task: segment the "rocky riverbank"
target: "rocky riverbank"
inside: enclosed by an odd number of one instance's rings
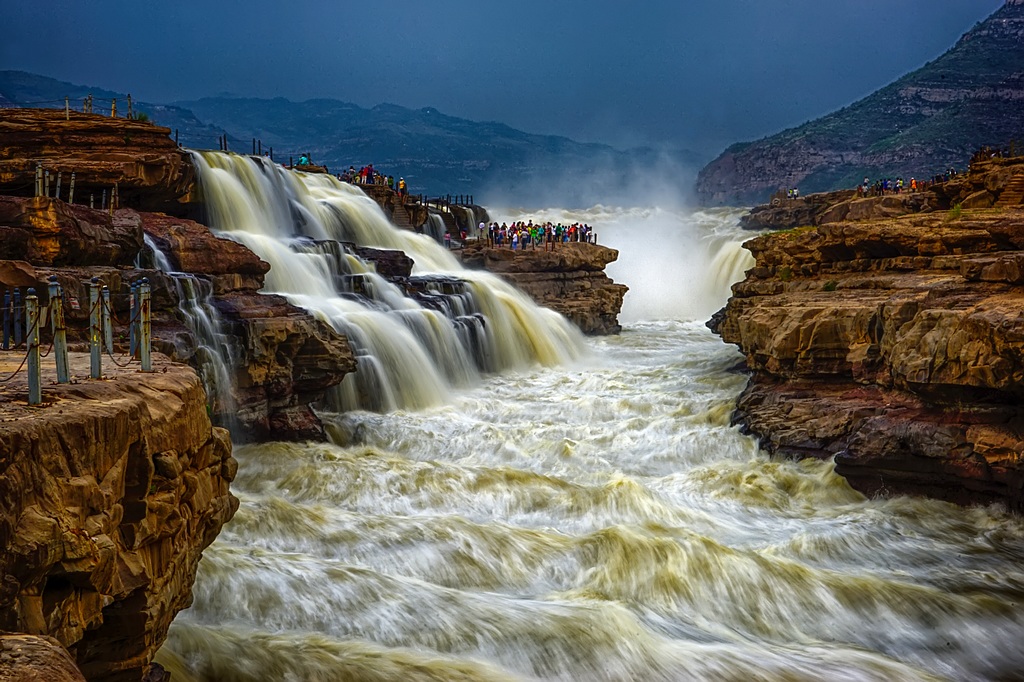
[[[614,283],[604,272],[605,267],[618,258],[618,252],[613,249],[592,244],[571,242],[560,244],[555,250],[494,248],[482,242],[469,241],[465,248],[455,252],[467,267],[487,270],[500,276],[526,293],[539,304],[559,312],[579,327],[585,334],[596,335],[617,334],[621,329],[618,318],[628,286]]]
[[[846,201],[822,208],[818,223],[758,237],[745,243],[758,262],[709,326],[743,351],[752,378],[739,401],[736,418],[770,450],[796,456],[835,457],[838,472],[864,493],[919,493],[963,503],[1003,502],[1020,512],[1024,508],[1024,315],[1024,206],[964,209],[963,198],[988,191],[997,205],[1012,177],[1024,176],[1024,159],[1019,163],[980,164],[971,174],[920,198],[929,208],[888,217],[857,210],[858,201],[884,207],[887,197]]]
[[[68,650],[87,679],[140,681],[176,613],[191,603],[191,589],[200,555],[237,509],[237,500],[227,491],[236,469],[227,432],[212,425],[207,415],[204,389],[194,370],[157,354],[152,374],[109,366],[103,380],[89,380],[89,354],[71,353],[72,384],[57,384],[53,365],[44,362],[42,406],[27,406],[24,373],[1,387],[0,416],[0,548],[0,630],[52,637]],[[17,670],[40,650],[40,666],[52,675],[63,674],[59,654],[45,654],[45,642],[4,640],[1,658]],[[5,359],[4,374],[13,369]]]

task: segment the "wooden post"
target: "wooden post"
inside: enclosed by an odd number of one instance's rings
[[[107,206],[107,191],[108,190],[104,189],[102,191],[101,210],[106,210]]]
[[[50,193],[50,171],[46,169],[45,174],[44,192],[43,196],[49,197]]]
[[[83,113],[88,113],[88,97],[84,97],[83,100],[82,105],[82,109]]]
[[[51,324],[53,339],[53,350],[55,357],[58,383],[70,383],[68,365],[68,353],[64,315],[62,304],[61,289],[56,275],[50,275],[48,286]]]
[[[75,172],[73,171],[71,175],[68,203],[72,204],[74,199],[75,181]]]
[[[41,399],[40,355],[39,346],[39,331],[38,327],[39,319],[38,299],[34,288],[29,288],[25,301],[28,354],[28,405],[40,405]]]
[[[116,98],[113,98],[111,104],[111,116],[112,118],[116,118],[117,111],[116,102]]]
[[[178,129],[175,129],[175,142],[176,146],[180,146],[179,141]]]
[[[66,120],[70,120],[70,113],[69,98],[67,95],[65,98],[65,108]]]
[[[61,191],[62,172],[58,171],[54,196],[58,199],[60,198]]]
[[[274,156],[273,149],[274,148],[270,147],[270,157],[272,162],[274,160]]]
[[[36,170],[36,179],[35,196],[37,197],[42,196],[43,190],[43,173],[41,164],[37,163]]]
[[[89,199],[89,205],[90,209],[94,209],[94,194],[90,192]]]
[[[132,100],[130,93],[127,96],[127,119],[134,119],[134,116]]]
[[[256,149],[256,138],[252,138],[252,155],[256,155],[257,150]]]
[[[261,140],[257,140],[257,152],[261,157],[263,153],[262,150],[262,142]]]

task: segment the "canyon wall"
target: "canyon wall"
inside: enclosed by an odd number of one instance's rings
[[[138,682],[146,671],[176,612],[188,606],[199,557],[238,507],[227,487],[237,470],[227,432],[210,425],[203,388],[194,370],[156,354],[152,374],[109,366],[103,380],[89,380],[89,354],[71,353],[70,367],[75,383],[57,384],[52,362],[43,362],[43,405],[27,406],[24,373],[4,386],[0,408],[0,546],[0,630],[51,637],[70,652],[87,679]],[[27,664],[43,644],[22,640],[3,642],[23,653],[0,662],[0,668]],[[43,679],[61,679],[60,655],[42,656]]]
[[[708,323],[723,339],[739,346],[753,375],[738,404],[737,419],[772,451],[798,456],[835,457],[838,472],[863,492],[921,493],[962,503],[1004,502],[1013,509],[1024,510],[1024,289],[1024,205],[972,210],[957,205],[951,210],[878,217],[869,209],[862,220],[852,220],[848,205],[844,217],[758,237],[745,243],[757,260],[744,281],[735,285],[729,304]],[[1024,158],[1015,163],[983,164],[926,199],[929,205],[975,193],[974,187],[1004,183],[993,175],[1024,174]],[[861,200],[883,205],[886,197]],[[1017,195],[1001,194],[1008,203]]]

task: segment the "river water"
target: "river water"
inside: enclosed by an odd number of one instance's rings
[[[542,215],[597,224],[601,240],[623,250],[611,276],[631,286],[621,336],[587,340],[581,353],[555,362],[520,363],[453,388],[436,404],[383,411],[323,412],[333,444],[267,444],[238,447],[239,473],[232,487],[242,506],[200,563],[193,607],[178,615],[158,659],[180,680],[1014,680],[1024,671],[1024,523],[995,507],[966,509],[918,498],[866,499],[848,487],[828,462],[772,460],[728,422],[745,377],[734,370],[741,357],[702,326],[749,263],[739,244],[735,212],[694,213],[598,207],[585,213],[504,211],[503,218]]]

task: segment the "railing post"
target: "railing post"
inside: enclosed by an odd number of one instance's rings
[[[61,192],[62,172],[58,171],[57,176],[55,192],[54,196],[58,199],[60,199]]]
[[[44,174],[45,181],[44,182],[44,191],[43,196],[50,197],[50,171],[45,169]]]
[[[105,284],[101,289],[101,322],[106,351],[113,355],[113,340],[111,320],[110,297],[110,290]]]
[[[151,350],[151,315],[150,286],[148,278],[144,278],[140,287],[141,313],[140,356],[142,371],[147,372],[152,371]]]
[[[43,173],[41,164],[37,163],[36,168],[35,178],[36,182],[35,195],[37,197],[41,196],[43,191]]]
[[[139,284],[133,282],[130,286],[129,313],[129,353],[132,358],[137,358],[137,354],[138,336],[137,332],[138,324],[138,314],[139,304],[138,290]]]
[[[90,192],[89,204],[89,208],[92,209],[94,208],[94,194]]]
[[[116,102],[116,98],[113,98],[111,104],[111,118],[116,118],[117,110]]]
[[[38,299],[33,288],[29,288],[25,300],[28,353],[27,363],[28,373],[28,405],[37,405],[41,403],[41,390],[39,332],[38,326],[39,318]]]
[[[106,210],[107,206],[107,192],[105,188],[104,190],[102,190],[101,210]]]
[[[89,318],[90,322],[89,338],[90,348],[90,377],[94,379],[102,379],[102,351],[100,343],[100,315],[99,306],[100,294],[99,277],[93,277],[88,284],[90,312]]]
[[[13,294],[13,305],[12,318],[14,347],[20,346],[23,338],[22,333],[23,329],[21,324],[22,306],[21,294],[19,289],[15,288]]]
[[[71,175],[70,185],[69,190],[69,196],[68,203],[73,204],[75,184],[75,172],[73,171]]]
[[[61,287],[55,275],[50,275],[48,285],[51,325],[52,331],[58,383],[69,383],[68,353]]]
[[[2,350],[10,350],[11,330],[12,302],[10,289],[4,292],[3,305]]]
[[[66,120],[70,120],[70,113],[69,98],[67,95],[65,98],[65,108]]]

